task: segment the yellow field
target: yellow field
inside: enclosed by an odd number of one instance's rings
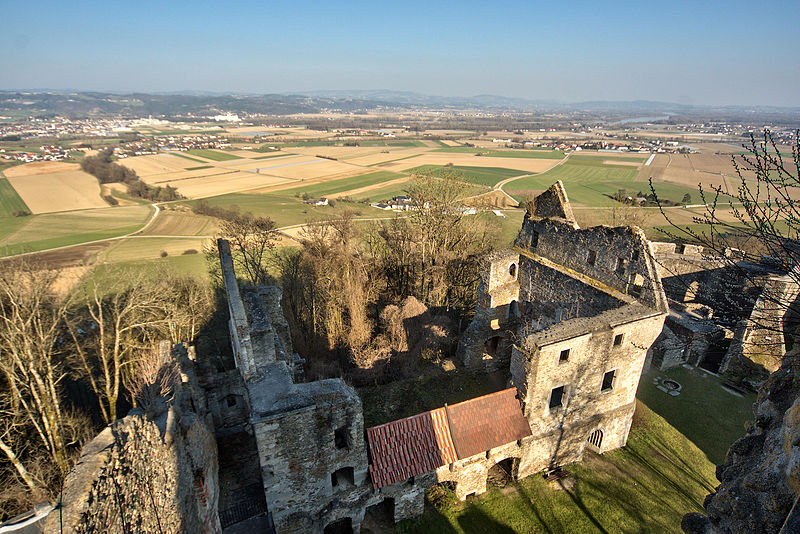
[[[731,178],[735,177],[735,171],[732,165],[725,160],[726,156],[707,154],[657,154],[649,166],[642,165],[636,179],[638,181],[646,182],[652,177],[655,182],[666,182],[694,188],[699,184],[703,184],[703,188],[731,185],[735,186],[735,182],[731,182]]]
[[[67,171],[73,171],[79,168],[78,164],[62,162],[48,161],[42,162],[34,162],[11,167],[4,171],[5,176],[9,178],[14,177],[21,177]]]
[[[80,170],[79,165],[53,162],[55,164],[47,167],[39,166],[32,173],[6,172],[9,181],[20,196],[34,214],[107,207],[109,206],[101,197],[101,188],[96,178]],[[16,170],[28,166],[24,165],[9,170]],[[48,169],[64,169],[57,172]]]
[[[441,153],[433,152],[395,162],[391,162],[375,166],[379,169],[398,172],[422,165],[446,165],[450,163],[456,166],[463,166],[508,168],[523,171],[519,174],[530,173],[538,173],[546,171],[555,165],[561,160],[528,158],[517,158],[476,156],[468,153]]]
[[[218,220],[214,218],[195,214],[188,210],[188,208],[178,209],[170,209],[164,206],[161,210],[155,221],[140,235],[157,236],[210,236],[215,234],[218,229]]]
[[[454,141],[446,140],[442,140],[441,142],[448,146],[460,146],[460,143],[458,143]]]
[[[206,238],[145,237],[131,237],[113,243],[98,255],[98,261],[111,263],[150,260],[162,257],[162,252],[166,252],[168,256],[182,256],[188,250],[195,250],[202,255],[203,245],[212,241]]]

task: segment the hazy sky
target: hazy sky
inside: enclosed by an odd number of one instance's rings
[[[105,1],[51,2],[0,0],[0,89],[37,88],[126,91],[196,90],[269,93],[329,89],[394,89],[450,96],[487,94],[566,101],[647,99],[693,104],[800,105],[800,55],[796,52],[800,29],[800,0],[758,2],[654,1],[620,2],[447,2],[383,1],[357,2],[231,1],[201,2],[109,2]]]

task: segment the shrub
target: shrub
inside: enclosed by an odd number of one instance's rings
[[[198,254],[198,250],[194,249],[186,249],[188,250],[183,251],[182,255],[187,255]]]
[[[30,216],[31,212],[27,210],[16,210],[11,214],[15,217],[21,217]]]
[[[161,257],[163,258],[168,256],[168,252],[166,251],[161,251],[160,254]]]

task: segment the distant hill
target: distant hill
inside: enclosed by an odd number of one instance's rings
[[[800,117],[800,108],[721,106],[693,106],[674,103],[641,100],[633,101],[597,101],[566,103],[549,100],[532,100],[488,94],[465,97],[436,96],[407,91],[383,90],[325,90],[286,94],[227,94],[188,90],[174,93],[129,93],[33,90],[29,91],[0,91],[0,114],[42,116],[63,115],[76,117],[89,116],[118,116],[203,117],[225,112],[272,115],[284,115],[300,113],[315,113],[327,111],[362,112],[369,110],[419,110],[434,109],[504,111],[544,113],[571,113],[577,116],[584,114],[601,117],[607,114],[616,118],[655,115],[697,115],[711,113],[745,115],[753,113]]]

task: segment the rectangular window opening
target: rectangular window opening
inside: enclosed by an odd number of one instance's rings
[[[612,370],[605,373],[604,376],[601,391],[608,391],[613,389],[614,382],[615,376],[615,370]]]
[[[626,260],[622,258],[618,258],[617,262],[616,271],[617,273],[621,274],[625,272],[626,264]]]
[[[618,334],[614,336],[613,344],[614,346],[618,346],[622,345],[624,337],[624,334]]]
[[[562,406],[563,394],[564,394],[565,386],[560,386],[553,389],[551,393],[549,407],[551,409],[557,408]]]
[[[589,250],[587,261],[588,265],[593,266],[595,265],[597,257],[597,252],[593,250]]]
[[[347,432],[346,427],[340,427],[335,430],[334,435],[334,441],[336,449],[344,449],[349,447]]]
[[[569,358],[570,353],[570,349],[565,349],[560,352],[559,361],[560,362],[566,362]]]
[[[332,487],[341,487],[354,486],[354,468],[350,467],[346,467],[335,471],[336,472],[331,473],[331,483]]]
[[[537,231],[533,231],[531,239],[531,248],[536,248],[538,245],[539,234]]]

